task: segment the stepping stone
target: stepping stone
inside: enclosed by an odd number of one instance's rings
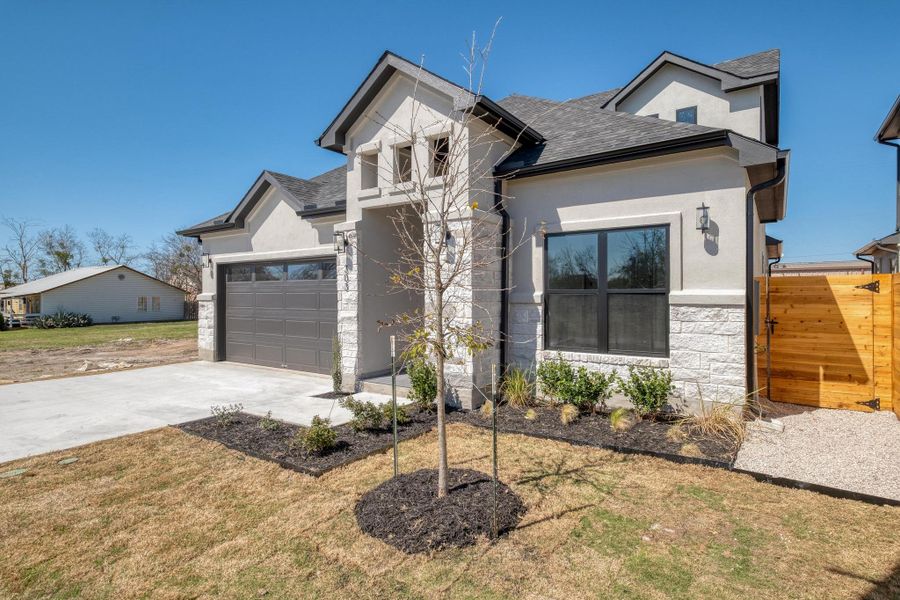
[[[58,461],[59,466],[60,465],[68,465],[76,462],[80,459],[77,457],[68,457]]]
[[[17,476],[21,475],[28,470],[25,468],[19,468],[0,473],[0,478],[8,478]]]

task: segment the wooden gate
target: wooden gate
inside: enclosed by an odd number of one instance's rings
[[[891,410],[893,406],[895,356],[900,356],[894,344],[894,330],[895,292],[900,292],[899,276],[883,275],[773,277],[760,280],[760,329],[757,341],[761,351],[757,362],[760,393],[776,401],[823,407],[862,410]],[[771,341],[766,349],[766,283],[769,287]],[[766,351],[770,352],[771,370],[767,373]]]

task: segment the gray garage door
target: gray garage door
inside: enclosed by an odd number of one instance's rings
[[[336,273],[335,260],[323,260],[296,262],[273,262],[229,265],[225,267],[225,360],[323,373],[330,371],[332,339],[336,332],[337,308]]]

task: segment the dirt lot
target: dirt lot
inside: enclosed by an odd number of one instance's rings
[[[169,324],[97,326],[75,330],[12,331],[3,333],[0,339],[0,384],[21,382],[58,377],[97,373],[195,360],[197,356],[196,323],[188,323],[175,326]]]

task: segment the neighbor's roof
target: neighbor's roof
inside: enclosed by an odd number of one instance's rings
[[[884,247],[897,246],[900,242],[900,231],[895,231],[895,232],[879,239],[873,240],[856,251],[855,254],[860,255],[871,255],[873,251],[877,250],[877,246],[886,246]]]
[[[900,139],[900,94],[898,96],[884,121],[878,131],[875,139],[880,142],[897,139]]]
[[[346,166],[341,166],[307,180],[268,170],[263,171],[235,208],[231,211],[179,231],[178,235],[197,238],[200,234],[243,227],[244,220],[269,189],[273,186],[283,192],[287,200],[299,216],[310,216],[324,214],[338,213],[344,210],[346,202]]]
[[[0,290],[0,297],[17,297],[42,293],[110,271],[121,268],[127,269],[155,281],[176,289],[180,288],[124,265],[105,265],[76,268],[15,286]]]

